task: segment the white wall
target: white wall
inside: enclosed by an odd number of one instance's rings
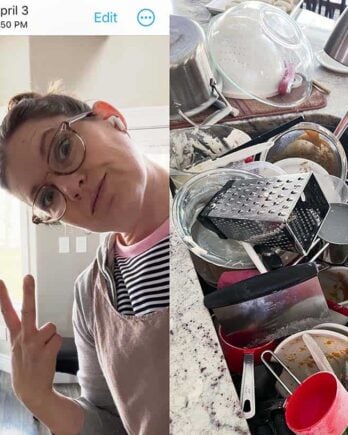
[[[0,106],[6,106],[10,98],[14,95],[30,88],[30,74],[29,51],[29,37],[25,36],[12,37],[2,36],[0,38]]]
[[[53,322],[59,327],[59,333],[63,336],[73,336],[71,319],[72,315],[73,289],[73,284],[78,274],[84,270],[94,257],[99,241],[99,234],[91,234],[87,235],[85,231],[63,225],[49,227],[41,225],[35,228],[36,238],[36,265],[37,269],[36,276],[38,293],[37,294],[37,306],[38,318],[40,326],[48,322]],[[75,246],[76,239],[79,235],[87,238],[87,253],[76,253]],[[69,237],[70,253],[59,253],[58,249],[59,237]]]
[[[68,91],[75,92],[81,99],[100,99],[111,100],[120,107],[156,106],[168,104],[169,87],[168,82],[169,47],[168,36],[126,36],[48,37],[37,37],[30,37],[30,59],[33,89],[45,92],[50,81],[61,78],[67,86]]]

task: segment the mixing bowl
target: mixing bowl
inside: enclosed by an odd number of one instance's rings
[[[197,216],[203,208],[209,201],[224,185],[228,181],[232,179],[239,179],[258,178],[258,176],[242,170],[226,169],[218,169],[198,174],[192,178],[179,189],[174,199],[173,206],[173,222],[179,236],[191,252],[197,272],[208,284],[215,285],[223,271],[233,269],[247,269],[254,268],[254,265],[241,245],[237,242],[232,240],[220,239],[215,232],[209,230],[197,221]]]
[[[224,78],[223,94],[236,98],[253,98],[269,105],[280,107],[293,107],[299,105],[309,97],[312,87],[313,55],[310,43],[299,27],[295,20],[278,8],[261,2],[251,1],[245,2],[226,11],[212,20],[209,29],[207,39],[210,54],[217,69]]]

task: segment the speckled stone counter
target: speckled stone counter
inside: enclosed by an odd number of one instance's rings
[[[171,312],[170,341],[170,398],[171,420],[171,433],[176,435],[233,434],[249,434],[247,423],[242,416],[237,395],[224,359],[210,315],[203,305],[203,296],[198,279],[191,262],[189,252],[176,235],[172,233],[171,242]]]
[[[217,433],[226,435],[249,434],[248,426],[241,414],[238,396],[230,376],[218,341],[213,323],[208,312],[203,305],[203,294],[188,251],[174,232],[172,236],[171,259],[171,346],[170,353],[171,369],[170,392],[171,424],[171,435],[208,435]],[[320,110],[304,113],[312,121],[336,125],[338,117],[342,117],[348,108],[348,75],[337,74],[328,71],[316,63],[314,77],[332,90],[326,107]],[[314,51],[322,49],[333,27],[332,21],[304,10],[297,20],[311,41]],[[209,22],[211,15],[204,6],[210,0],[172,0],[174,13],[187,16],[196,20],[205,26]],[[286,120],[290,115],[280,117],[264,118],[263,123],[264,129],[275,127],[282,119]],[[243,121],[236,124],[236,127],[244,128],[250,132],[257,129],[260,119],[251,122]]]

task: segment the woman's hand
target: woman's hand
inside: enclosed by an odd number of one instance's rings
[[[56,364],[56,358],[62,342],[62,338],[57,334],[55,325],[49,323],[38,329],[36,325],[35,290],[35,282],[32,276],[26,275],[23,281],[23,301],[20,321],[10,299],[7,289],[3,281],[0,281],[0,302],[1,310],[11,337],[12,357],[12,385],[17,396],[27,407],[33,411],[45,406],[45,402],[53,393],[53,381]]]

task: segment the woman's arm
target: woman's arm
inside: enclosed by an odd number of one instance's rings
[[[43,423],[56,435],[75,435],[79,434],[83,426],[85,417],[83,408],[77,404],[74,400],[67,397],[53,390],[51,393],[40,400],[27,400],[25,404],[30,411]],[[32,394],[33,398],[36,394]]]

